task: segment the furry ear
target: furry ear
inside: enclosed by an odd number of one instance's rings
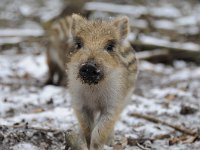
[[[120,37],[123,41],[127,36],[128,34],[130,29],[129,24],[129,20],[127,16],[120,16],[122,17],[118,17],[112,22],[114,22],[114,26],[118,29],[120,34]]]
[[[85,22],[86,21],[85,18],[84,18],[81,16],[77,14],[73,14],[72,17],[72,31],[76,31],[81,23]]]
[[[76,22],[80,22],[85,20],[83,17],[77,14],[72,14],[72,19]]]

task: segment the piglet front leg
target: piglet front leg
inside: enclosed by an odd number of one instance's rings
[[[119,113],[115,111],[113,112],[104,112],[101,114],[99,119],[97,123],[92,132],[91,137],[90,150],[103,150],[104,146],[107,142],[108,141],[110,136],[113,132],[114,126],[119,116]]]

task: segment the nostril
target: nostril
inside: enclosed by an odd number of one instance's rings
[[[80,75],[83,76],[87,74],[88,70],[86,66],[82,66],[80,69]]]
[[[80,69],[80,73],[86,75],[87,74],[89,76],[97,74],[97,70],[98,70],[96,66],[92,64],[87,64],[83,65]]]
[[[93,71],[93,74],[98,75],[100,75],[100,71],[101,70],[97,69]]]
[[[97,74],[96,69],[95,71],[94,69],[93,74]]]
[[[81,66],[79,72],[80,78],[86,83],[90,84],[94,83],[95,84],[97,83],[102,79],[103,75],[102,71],[101,70],[96,64],[92,63],[86,63],[82,65]]]
[[[101,74],[100,73],[100,69],[96,68],[98,67],[93,64],[84,64],[86,65],[82,65],[82,67],[80,69],[81,76],[83,74],[87,75],[86,74],[89,76],[93,76]]]

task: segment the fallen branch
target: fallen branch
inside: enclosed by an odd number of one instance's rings
[[[197,135],[195,136],[181,135],[182,136],[174,137],[170,138],[169,141],[169,145],[178,144],[176,143],[189,144],[193,143],[197,140],[198,140],[199,137]]]
[[[96,2],[89,2],[84,5],[84,10],[89,11],[100,11],[114,13],[123,14],[127,14],[135,16],[139,16],[138,17],[145,14],[148,14],[148,12],[145,6],[138,6],[122,5],[114,4],[110,3]]]
[[[172,42],[168,40],[160,38],[157,38],[152,36],[148,36],[144,34],[141,34],[129,33],[128,39],[133,45],[142,47],[143,45],[146,48],[153,49],[158,48],[162,48],[172,50],[177,50],[186,52],[188,51],[192,52],[196,52],[200,53],[200,45],[198,44],[193,43],[189,42],[183,42],[185,43],[177,42]]]
[[[23,41],[24,40],[20,37],[9,37],[5,38],[0,38],[0,46],[7,45],[16,45]]]
[[[33,29],[0,29],[0,46],[18,46],[20,43],[25,42],[29,42],[33,41],[37,42],[41,41],[41,38],[44,38],[44,32],[43,30]]]
[[[182,133],[193,136],[195,136],[199,134],[183,127],[176,125],[171,124],[167,122],[163,121],[153,117],[154,116],[150,116],[134,112],[129,115],[131,116],[144,119],[154,123],[157,123],[165,125],[174,129]]]
[[[158,9],[159,8],[153,7],[149,7],[148,10],[146,6],[139,5],[141,6],[126,5],[122,5],[109,3],[101,2],[87,2],[84,6],[84,10],[89,11],[100,11],[113,13],[122,14],[126,14],[131,15],[135,17],[138,17],[142,15],[150,15],[156,17],[174,18],[180,17],[180,11],[174,7],[171,7],[171,13],[168,12],[169,7],[165,7],[163,6]],[[162,10],[163,13],[162,14],[160,10]],[[159,12],[161,13],[158,13]]]
[[[181,16],[180,11],[175,7],[171,7],[169,12],[169,7],[160,6],[160,8],[153,7],[148,4],[138,5],[140,6],[128,5],[122,5],[110,3],[98,2],[89,2],[84,5],[84,9],[88,12],[93,12],[98,11],[103,12],[108,14],[108,16],[125,14],[126,15],[130,15],[131,17],[130,22],[131,30],[135,31],[146,32],[148,33],[154,31],[154,32],[158,32],[162,35],[173,37],[177,39],[185,37],[185,38],[198,36],[199,34],[197,31],[194,35],[194,33],[189,31],[190,30],[181,30],[185,28],[184,25],[176,23],[177,22],[171,19],[176,18],[177,18]],[[156,19],[158,18],[162,18],[163,19],[158,20]]]
[[[0,50],[5,48],[6,47],[20,47],[20,44],[25,43],[38,43],[43,42],[43,45],[47,45],[46,44],[48,40],[48,37],[46,36],[40,36],[38,37],[6,37],[0,38],[0,48],[1,48]]]
[[[153,59],[162,57],[163,56],[168,56],[170,54],[168,50],[164,49],[156,49],[158,50],[153,50],[145,51],[137,52],[136,54],[138,59],[145,60]]]
[[[141,146],[138,142],[136,145],[138,145],[136,146],[142,150],[152,150],[149,148],[147,148],[142,145]]]
[[[39,37],[44,35],[44,31],[43,30],[35,29],[0,29],[0,37]]]
[[[128,39],[134,48],[144,51],[145,50],[154,50],[161,49],[165,50],[164,54],[168,53],[171,58],[174,59],[181,59],[193,61],[199,63],[200,63],[200,45],[193,43],[185,42],[187,43],[171,42],[163,39],[159,39],[157,38],[144,35],[137,35],[133,33],[130,33],[128,37]],[[147,55],[156,55],[152,53]],[[167,50],[168,52],[165,51]],[[160,51],[159,53],[161,53]]]
[[[165,46],[150,44],[145,43],[141,42],[131,42],[134,48],[136,47],[138,49],[142,50],[146,50],[150,51],[156,49],[160,49],[162,50],[155,52],[157,51],[150,53],[152,52],[145,53],[141,53],[141,56],[138,56],[142,59],[158,58],[161,55],[170,56],[170,57],[172,60],[177,59],[179,59],[191,61],[195,62],[199,64],[200,62],[200,49],[199,51],[194,49],[195,50],[190,50],[183,48],[179,47],[175,48],[176,47]],[[161,52],[164,48],[165,49],[164,52],[161,53]]]

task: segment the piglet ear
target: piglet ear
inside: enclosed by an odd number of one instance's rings
[[[83,23],[87,20],[81,16],[77,14],[73,14],[72,17],[72,31],[75,31],[81,26],[79,25]]]
[[[122,17],[118,17],[112,22],[114,22],[114,26],[118,29],[120,34],[120,37],[123,41],[127,36],[128,34],[130,29],[129,24],[129,20],[127,16],[120,16]]]
[[[86,20],[80,15],[76,14],[72,14],[72,19],[76,22],[80,22]]]

